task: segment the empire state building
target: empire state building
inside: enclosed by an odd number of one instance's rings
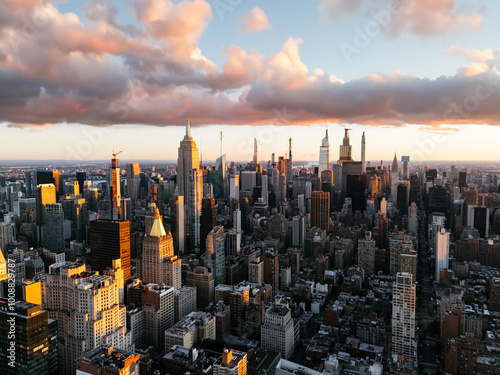
[[[186,233],[189,233],[189,242],[191,250],[200,246],[200,225],[201,205],[203,193],[203,177],[200,168],[199,151],[190,133],[190,121],[188,117],[186,125],[186,134],[181,142],[178,151],[178,172],[177,176],[178,192],[179,196],[183,195],[186,208]]]

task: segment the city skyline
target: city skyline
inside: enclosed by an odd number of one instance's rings
[[[295,160],[317,161],[316,149],[323,137],[325,125],[329,125],[332,160],[337,160],[343,125],[352,128],[353,158],[359,161],[361,133],[365,131],[367,139],[367,160],[389,160],[395,145],[399,154],[416,155],[411,160],[499,160],[494,142],[500,135],[498,103],[499,51],[495,18],[500,4],[485,2],[478,4],[460,0],[425,2],[378,2],[356,1],[348,6],[334,0],[306,2],[294,1],[268,3],[149,0],[139,7],[137,2],[106,1],[66,2],[41,0],[29,2],[6,1],[0,8],[5,20],[0,27],[0,82],[6,91],[0,93],[0,132],[3,138],[16,141],[5,144],[0,153],[1,159],[72,159],[76,152],[82,160],[106,160],[110,149],[128,149],[129,159],[173,160],[186,118],[191,117],[194,138],[207,161],[219,157],[219,132],[224,132],[224,150],[229,160],[247,160],[252,157],[248,139],[258,138],[260,155],[285,154],[290,136],[294,139]],[[80,143],[96,131],[100,132],[90,150]],[[445,139],[439,142],[432,141],[435,134],[443,134]],[[284,5],[290,18],[281,17]],[[420,146],[435,142],[431,149]],[[16,147],[22,140],[24,148]]]

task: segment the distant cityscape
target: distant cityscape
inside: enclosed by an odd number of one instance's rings
[[[255,138],[253,159],[246,162],[229,162],[223,153],[214,163],[202,162],[188,118],[176,163],[145,165],[134,162],[120,163],[121,150],[110,150],[111,162],[74,165],[34,162],[36,169],[4,161],[0,170],[0,221],[1,337],[0,365],[6,374],[100,374],[123,373],[140,375],[207,374],[499,374],[500,366],[500,167],[490,163],[460,165],[412,163],[408,156],[394,154],[392,162],[366,162],[369,134],[362,134],[360,157],[353,156],[349,128],[345,130],[336,161],[331,160],[329,130],[317,143],[318,161],[300,165],[294,161],[292,138],[286,155],[261,155]]]

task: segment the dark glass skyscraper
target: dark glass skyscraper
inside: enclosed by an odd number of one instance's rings
[[[103,270],[107,268],[112,268],[112,261],[116,259],[121,259],[121,266],[124,271],[124,280],[130,279],[131,275],[130,246],[130,225],[128,221],[104,220],[90,221],[90,235],[91,257],[91,267],[93,271],[98,271],[102,274]]]
[[[13,312],[6,299],[2,298],[0,301],[0,348],[0,371],[6,375],[15,375],[19,374],[28,375],[54,375],[59,374],[58,367],[58,358],[57,321],[48,318],[48,312],[40,309],[40,305],[22,301],[15,301]],[[14,367],[9,365],[11,353],[7,350],[11,347],[11,342],[14,342],[15,354]]]

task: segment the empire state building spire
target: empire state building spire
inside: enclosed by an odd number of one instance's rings
[[[191,139],[191,131],[190,118],[188,117],[186,124],[186,133],[184,139],[187,140]]]

